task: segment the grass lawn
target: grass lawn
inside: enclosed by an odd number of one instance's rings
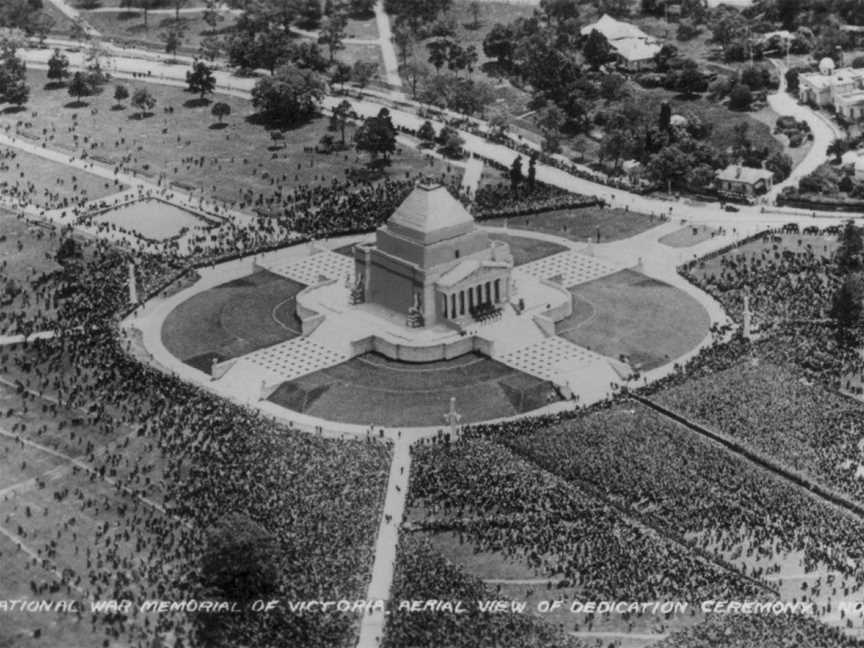
[[[162,35],[176,22],[174,13],[148,13],[146,28],[144,24],[144,14],[140,11],[125,11],[111,12],[81,11],[82,17],[105,37],[118,40],[124,43],[135,44],[155,49],[159,52],[164,52],[165,41]],[[197,53],[201,41],[209,35],[211,28],[203,19],[203,13],[181,13],[180,20],[185,30],[178,53],[193,54]],[[216,28],[217,36],[223,36],[232,29],[235,20],[232,15],[226,13]]]
[[[659,239],[660,242],[670,247],[677,248],[689,247],[710,239],[717,233],[717,229],[702,225],[695,226],[687,226],[664,236]]]
[[[208,228],[211,224],[205,219],[200,217],[194,213],[163,201],[153,199],[140,201],[118,207],[98,216],[94,220],[98,223],[107,223],[120,228],[134,232],[146,238],[154,240],[167,240],[181,235],[184,231],[195,228],[202,229]]]
[[[565,251],[569,248],[565,246],[548,241],[504,234],[495,233],[490,235],[490,239],[503,241],[509,244],[511,252],[514,258],[514,264],[517,266]]]
[[[393,426],[444,425],[443,415],[448,411],[450,398],[454,396],[463,422],[475,422],[532,410],[558,398],[551,384],[518,371],[480,355],[467,354],[452,360],[418,364],[393,361],[376,354],[365,354],[336,366],[312,373],[282,386],[268,399],[284,407],[334,421]]]
[[[171,353],[188,364],[209,373],[209,362],[214,356],[220,359],[232,358],[299,336],[300,324],[296,317],[295,295],[305,286],[269,272],[262,271],[197,294],[182,303],[170,313],[163,324],[162,341]]]
[[[353,18],[349,18],[345,30],[346,38],[351,39],[375,39],[379,38],[379,34],[376,19],[372,16],[364,19]]]
[[[86,107],[68,108],[71,98],[65,89],[45,90],[45,72],[31,70],[28,74],[32,91],[27,116],[27,127],[19,115],[0,113],[0,128],[8,124],[52,147],[73,151],[85,148],[96,160],[144,173],[154,178],[161,173],[168,181],[202,189],[210,196],[227,201],[249,204],[253,201],[277,205],[293,186],[304,184],[330,184],[332,180],[344,178],[346,170],[367,164],[367,156],[351,151],[327,154],[304,151],[314,147],[327,130],[329,120],[323,117],[285,132],[283,142],[276,148],[267,128],[256,120],[251,101],[220,95],[216,100],[227,103],[232,110],[223,129],[210,128],[217,121],[210,115],[210,107],[187,103],[196,98],[178,88],[146,83],[157,102],[153,115],[139,120],[130,107],[114,111],[113,86],[107,87],[103,93],[86,99]],[[402,178],[419,170],[438,176],[446,167],[445,163],[427,159],[412,149],[399,147],[387,172],[390,178]],[[146,84],[124,82],[131,91]],[[350,127],[345,135],[350,139],[354,129]],[[173,108],[175,112],[165,113],[167,107]]]
[[[0,147],[0,192],[23,198],[41,208],[48,209],[65,207],[72,203],[98,199],[125,189],[124,185],[17,149]]]
[[[703,307],[694,299],[678,289],[630,270],[623,271],[571,288],[576,307],[572,316],[556,324],[556,333],[574,343],[610,357],[628,356],[632,364],[649,370],[674,360],[696,346],[707,334],[710,321]]]
[[[342,61],[349,65],[353,66],[355,62],[359,61],[375,63],[378,67],[376,73],[373,77],[373,80],[383,80],[385,77],[385,68],[380,48],[378,45],[352,43],[346,42],[343,47],[335,52],[334,59]]]
[[[647,215],[615,208],[588,207],[576,209],[556,210],[537,214],[506,219],[507,227],[524,229],[551,234],[579,242],[584,242],[588,239],[596,240],[598,233],[601,242],[625,239],[645,231],[660,223]],[[489,221],[489,225],[504,226],[504,219]]]

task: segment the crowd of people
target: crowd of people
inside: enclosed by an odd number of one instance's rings
[[[527,648],[584,648],[586,644],[559,631],[556,627],[528,614],[508,612],[491,614],[479,611],[476,602],[496,598],[480,580],[465,573],[440,555],[419,534],[403,534],[397,554],[391,599],[395,601],[433,600],[462,601],[465,613],[439,612],[413,612],[397,609],[391,612],[382,641],[382,648],[392,648],[444,646],[451,648],[494,648],[516,646]]]
[[[136,360],[134,341],[121,338],[112,323],[128,307],[125,282],[130,254],[102,242],[85,242],[74,272],[67,273],[52,288],[62,292],[52,326],[59,337],[1,349],[0,360],[4,399],[17,400],[0,414],[0,424],[21,438],[59,448],[88,466],[74,468],[73,478],[42,484],[42,491],[33,496],[5,497],[0,506],[0,521],[42,557],[44,566],[63,573],[60,582],[49,571],[33,573],[33,592],[60,591],[85,599],[186,599],[203,596],[198,580],[199,560],[210,529],[229,511],[243,512],[278,537],[280,554],[278,598],[289,600],[363,598],[389,467],[390,447],[376,440],[359,441],[329,440],[296,432],[271,422],[255,411],[233,405]],[[299,616],[282,609],[267,616],[240,616],[238,623],[248,622],[247,645],[337,645],[353,632],[354,615],[345,613]],[[179,639],[177,646],[196,645],[190,618],[182,614],[147,615],[142,613],[89,615],[73,623],[92,624],[95,633],[136,646],[148,646],[156,633]],[[174,269],[157,257],[147,258],[135,257],[143,291],[160,284]]]

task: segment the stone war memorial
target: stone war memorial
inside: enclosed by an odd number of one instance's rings
[[[377,304],[409,316],[409,323],[429,327],[439,324],[455,326],[497,313],[509,301],[510,279],[513,261],[508,244],[490,240],[488,233],[478,228],[472,217],[443,185],[423,181],[404,201],[386,223],[377,231],[374,243],[359,244],[355,249],[356,275],[363,290],[363,302]]]

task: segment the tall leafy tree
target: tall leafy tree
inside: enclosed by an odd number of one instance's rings
[[[277,69],[272,76],[259,79],[252,90],[252,105],[271,121],[290,123],[301,123],[311,118],[317,110],[324,93],[324,84],[319,74],[311,70],[300,68],[293,64],[285,64]]]
[[[215,89],[216,84],[216,80],[212,70],[207,64],[202,61],[195,61],[192,65],[191,69],[186,72],[186,81],[189,92],[196,94],[203,100],[205,95],[212,94]]]
[[[396,131],[391,119],[389,112],[386,108],[382,108],[376,116],[366,118],[354,135],[355,146],[357,150],[369,153],[372,163],[380,161],[389,165],[390,157],[395,151],[396,145]]]
[[[69,61],[67,56],[58,49],[55,49],[48,62],[48,67],[47,78],[53,82],[59,84],[63,83],[70,75],[69,68]]]

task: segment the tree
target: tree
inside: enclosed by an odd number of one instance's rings
[[[729,98],[729,106],[730,110],[743,111],[749,110],[752,100],[752,94],[750,88],[744,84],[737,84],[730,93]]]
[[[840,164],[842,160],[842,155],[852,148],[849,140],[841,139],[834,139],[828,146],[826,150],[827,155],[834,156],[834,161],[836,164]]]
[[[69,61],[67,56],[58,49],[55,49],[48,62],[48,67],[47,78],[53,82],[58,84],[62,84],[66,78],[70,76],[69,67]]]
[[[166,53],[176,56],[177,50],[182,44],[185,33],[185,28],[181,23],[177,22],[169,27],[166,31],[162,33],[161,37],[165,45],[165,49]]]
[[[355,146],[358,151],[369,152],[372,164],[382,158],[385,164],[389,162],[390,155],[396,151],[396,132],[386,108],[382,108],[376,116],[366,118],[356,132],[354,138]]]
[[[79,71],[74,73],[68,86],[68,90],[69,95],[75,98],[77,102],[80,102],[82,97],[90,95],[93,91],[93,87],[85,74]]]
[[[64,265],[72,260],[82,259],[83,255],[80,244],[72,236],[66,236],[59,246],[55,256],[55,259],[59,264]]]
[[[595,29],[589,34],[582,51],[585,60],[595,69],[601,65],[609,61],[611,56],[611,48],[608,41],[604,35]]]
[[[445,38],[437,38],[427,43],[427,48],[429,52],[428,62],[435,68],[436,74],[440,73],[440,70],[448,60],[448,56],[452,46],[455,44],[452,40]]]
[[[519,184],[521,183],[523,178],[522,165],[522,159],[521,155],[517,155],[517,156],[512,163],[509,172],[509,177],[511,185],[511,189],[514,194],[518,191]]]
[[[348,121],[353,111],[353,106],[347,100],[343,100],[332,110],[331,124],[334,129],[340,130],[341,142],[343,145],[346,143],[345,132]]]
[[[321,5],[319,0],[301,0],[300,13],[298,19],[298,23],[303,27],[309,29],[316,28],[320,23],[323,15]]]
[[[215,32],[217,26],[223,19],[223,18],[218,9],[219,5],[217,0],[206,0],[205,10],[202,16],[203,21],[208,25],[208,32],[211,34]]]
[[[691,158],[675,145],[665,147],[655,154],[651,156],[646,166],[646,172],[651,179],[659,185],[670,185],[679,188],[692,165]]]
[[[348,6],[349,9],[352,16],[363,18],[372,15],[374,12],[374,8],[375,0],[350,0]]]
[[[171,0],[175,10],[175,21],[179,23],[180,17],[180,9],[187,4],[188,0]]]
[[[364,88],[374,76],[376,73],[378,68],[378,64],[373,62],[368,61],[356,60],[351,70],[351,78],[359,87]]]
[[[212,106],[211,110],[211,114],[216,117],[220,126],[223,122],[224,118],[231,114],[231,108],[227,103],[221,102],[217,102]]]
[[[147,113],[154,108],[156,104],[156,100],[147,88],[138,88],[133,94],[131,100],[131,104],[138,109],[138,113],[139,118],[145,117]]]
[[[207,36],[201,40],[199,47],[199,55],[212,62],[218,57],[220,56],[224,48],[224,42],[220,39],[213,36]]]
[[[715,18],[711,24],[712,36],[713,41],[721,45],[725,48],[734,39],[747,32],[748,25],[746,21],[739,11],[730,8],[728,9],[723,9],[715,14]]]
[[[786,71],[785,75],[786,81],[787,91],[791,93],[797,93],[799,85],[799,72],[796,68],[791,68]]]
[[[479,18],[481,8],[479,3],[477,0],[473,0],[469,5],[469,11],[472,16],[472,29],[478,29],[480,25]]]
[[[862,252],[864,252],[864,239],[862,239],[862,230],[850,219],[846,223],[839,237],[839,244],[836,257],[838,267],[842,273],[846,274],[860,270],[864,264],[862,261]]]
[[[122,103],[129,98],[129,90],[123,85],[119,84],[115,86],[114,96],[113,94],[116,103],[115,106],[122,107]]]
[[[451,0],[386,0],[385,7],[388,13],[395,15],[410,26],[413,33],[417,33],[421,25],[428,24],[435,20],[438,15],[446,11],[451,4]]]
[[[342,12],[335,12],[328,17],[324,22],[319,32],[319,43],[327,45],[329,54],[329,61],[333,63],[335,51],[343,47],[343,40],[345,36],[345,28],[347,24],[347,18]]]
[[[351,79],[351,66],[343,61],[337,61],[333,67],[330,78],[330,84],[336,84],[343,85]]]
[[[767,157],[764,164],[766,169],[772,171],[774,182],[779,183],[786,179],[790,174],[792,169],[793,163],[789,156],[780,151],[775,151]]]
[[[119,6],[123,8],[140,8],[143,12],[144,27],[146,31],[148,27],[148,11],[158,6],[163,0],[120,0]]]
[[[528,190],[529,193],[533,193],[536,187],[536,165],[538,154],[535,152],[530,155],[529,161],[529,165],[527,178]]]
[[[7,88],[4,99],[15,106],[21,106],[28,101],[30,93],[30,87],[25,81],[19,80]]]
[[[614,129],[606,132],[601,143],[599,152],[601,159],[611,159],[613,163],[613,170],[618,171],[621,161],[631,156],[636,145],[636,140],[632,133],[628,130],[620,129]]]
[[[577,0],[540,0],[540,6],[549,21],[558,23],[559,26],[566,21],[572,19],[577,19],[579,16],[579,8]]]
[[[430,142],[434,141],[436,137],[436,133],[434,127],[430,121],[426,120],[417,131],[417,135],[419,139],[426,142]]]
[[[564,124],[565,118],[564,112],[553,103],[539,110],[536,116],[535,121],[543,136],[544,149],[549,152],[557,152],[559,147],[560,135],[560,130]]]
[[[254,107],[270,120],[288,123],[300,123],[309,119],[314,115],[324,94],[324,84],[319,75],[311,70],[301,69],[291,63],[278,68],[273,76],[259,79],[252,90],[252,102]]]
[[[441,154],[449,158],[457,159],[462,157],[464,153],[463,150],[464,140],[458,132],[454,129],[449,129],[442,138],[443,141],[440,147]]]
[[[671,108],[668,101],[663,101],[660,106],[659,119],[658,125],[661,131],[669,131],[671,123]]]
[[[408,81],[411,87],[412,98],[417,98],[417,87],[420,82],[428,78],[429,74],[428,66],[420,61],[412,60],[407,64],[400,67],[400,72],[404,78]]]
[[[496,23],[487,34],[483,42],[483,50],[487,57],[494,58],[502,68],[507,69],[511,66],[514,52],[514,34],[510,26]]]
[[[624,97],[627,93],[626,86],[626,80],[623,75],[616,73],[603,75],[601,79],[600,86],[600,94],[602,98],[608,102],[612,102],[617,101]]]
[[[186,73],[186,81],[188,91],[198,95],[202,101],[207,94],[212,94],[216,86],[216,80],[212,70],[207,64],[202,61],[195,61]]]
[[[393,29],[393,37],[394,43],[399,51],[399,55],[402,61],[402,65],[406,65],[408,61],[408,57],[411,53],[413,49],[413,43],[414,41],[412,32],[406,24],[402,23],[397,23]]]

